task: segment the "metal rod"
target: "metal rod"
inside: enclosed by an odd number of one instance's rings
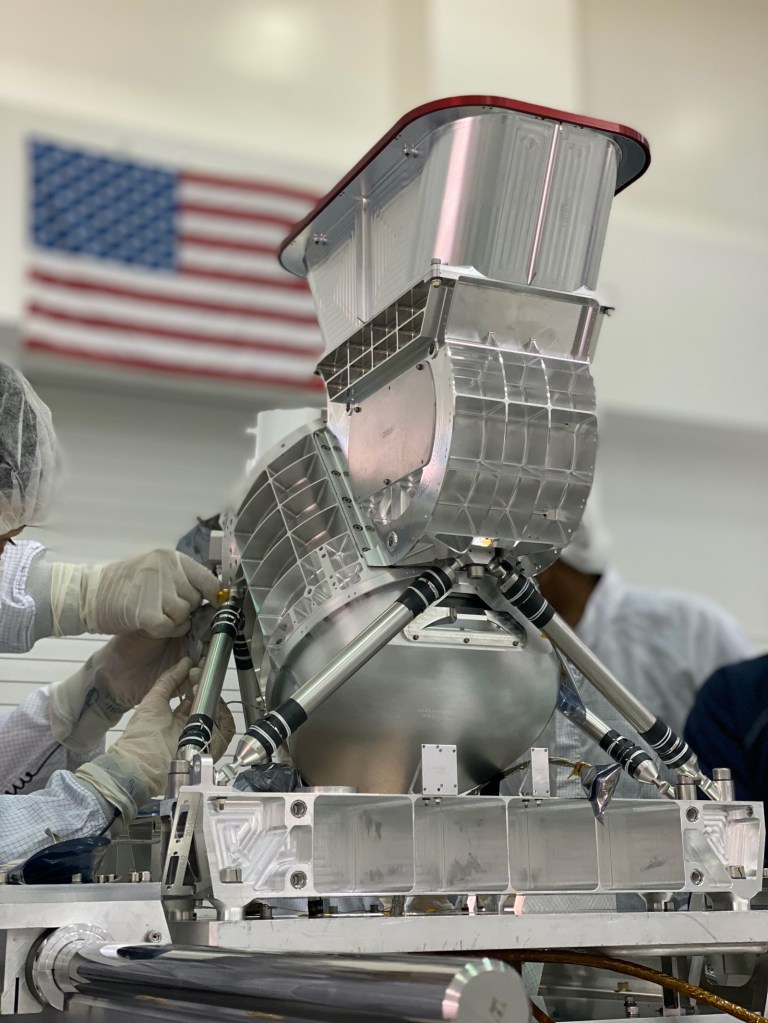
[[[608,725],[583,703],[572,667],[563,654],[555,647],[556,655],[560,661],[562,674],[559,696],[556,709],[618,763],[631,778],[644,784],[652,784],[667,798],[675,799],[674,789],[661,775],[657,766],[647,751]]]
[[[419,614],[445,596],[455,582],[461,563],[456,559],[446,567],[433,567],[421,573],[398,599],[331,659],[328,664],[305,683],[286,701],[248,729],[238,744],[234,760],[225,773],[266,762],[294,730],[305,722],[309,714],[324,702]]]
[[[218,948],[145,945],[128,946],[102,943],[74,943],[47,965],[47,977],[38,979],[37,990],[45,996],[53,980],[54,991],[115,999],[140,998],[143,1004],[156,998],[163,1005],[178,1001],[242,1010],[274,1018],[345,1023],[401,1023],[418,1019],[426,1023],[477,1019],[482,1005],[482,1015],[502,1023],[515,1023],[528,1017],[528,1005],[519,976],[512,968],[491,958],[382,956],[372,957],[256,953]]]
[[[243,631],[238,631],[234,642],[233,651],[243,712],[246,728],[250,727],[263,715],[266,710],[262,693],[251,655],[247,640]]]
[[[718,801],[721,797],[717,786],[702,773],[694,751],[625,687],[580,639],[541,594],[531,580],[512,570],[505,570],[498,562],[488,567],[498,580],[500,591],[505,598],[549,638],[553,644],[585,677],[638,733],[670,768],[691,779],[711,800]]]
[[[234,598],[230,598],[217,610],[212,623],[212,634],[200,680],[197,686],[189,719],[179,739],[176,759],[189,760],[196,754],[208,749],[213,731],[214,722],[237,632],[242,620],[240,605]]]
[[[556,613],[542,630],[552,642],[585,676],[591,683],[640,734],[651,728],[655,721],[655,716],[631,693],[622,684]]]

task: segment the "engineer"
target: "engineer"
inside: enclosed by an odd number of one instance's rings
[[[703,770],[709,774],[717,767],[728,767],[732,773],[736,799],[768,802],[768,654],[754,659],[720,668],[701,687],[685,726],[685,737],[698,756]]]
[[[188,631],[190,614],[205,598],[215,601],[218,582],[207,569],[176,551],[160,551],[112,565],[90,566],[48,562],[41,544],[17,540],[25,526],[41,520],[50,504],[58,454],[50,412],[21,374],[0,362],[0,652],[26,651],[43,635],[77,635],[87,631],[115,636],[67,681],[36,692],[0,722],[0,781],[0,861],[22,857],[50,843],[50,834],[72,839],[130,821],[143,801],[164,787],[164,778],[189,709],[188,697],[172,712],[171,698],[189,694],[190,660],[181,659],[179,638]],[[96,756],[106,733],[130,709],[139,705],[124,735],[106,754]],[[232,719],[221,711],[224,733]]]
[[[717,669],[752,656],[751,645],[739,624],[723,609],[705,597],[682,592],[638,588],[625,583],[610,565],[608,536],[592,501],[571,543],[565,547],[559,560],[536,578],[542,593],[583,641],[633,694],[680,735],[701,684]],[[605,762],[607,755],[558,713],[554,721],[556,754],[575,761]],[[581,677],[577,686],[586,705],[610,726],[638,742],[638,737],[604,698]],[[619,795],[650,796],[649,788],[622,778]],[[565,795],[578,793],[577,779],[563,782],[559,777],[558,794]]]

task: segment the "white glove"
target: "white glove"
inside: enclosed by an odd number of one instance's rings
[[[86,752],[92,749],[103,735],[129,710],[140,702],[161,674],[181,658],[184,639],[154,639],[135,634],[128,636],[114,637],[95,652],[72,676],[49,687],[49,711],[52,733],[63,745],[76,752]]]
[[[139,809],[154,795],[164,795],[171,760],[175,757],[178,741],[191,709],[191,696],[186,694],[175,711],[170,708],[170,701],[188,689],[190,659],[184,658],[160,677],[136,709],[122,737],[105,753],[78,769],[76,776],[94,789],[120,811],[125,825],[134,819]],[[220,728],[215,730],[212,742],[212,755],[217,759],[223,755],[234,733],[234,722],[227,709],[227,715],[217,717]]]
[[[146,555],[113,564],[94,566],[52,563],[51,594],[52,621],[54,636],[75,635],[85,632],[119,635],[140,632],[155,638],[176,637],[186,634],[190,626],[189,618],[192,611],[199,606],[203,598],[215,604],[219,585],[217,578],[203,566],[178,551],[156,550]]]
[[[179,737],[190,712],[191,698],[186,696],[174,711],[169,702],[180,693],[188,679],[191,661],[185,657],[160,677],[133,714],[124,733],[107,752],[79,768],[75,776],[88,784],[119,810],[125,823],[134,819],[138,811],[152,796],[164,794],[170,763],[175,755]]]

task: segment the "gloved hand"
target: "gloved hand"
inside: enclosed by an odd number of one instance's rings
[[[133,714],[124,733],[107,752],[77,769],[76,777],[88,784],[119,810],[125,824],[134,819],[138,811],[152,796],[164,794],[170,763],[175,755],[179,737],[191,710],[191,696],[185,696],[174,711],[169,704],[175,696],[179,696],[188,680],[191,660],[184,658],[160,676]]]
[[[120,562],[99,566],[53,563],[51,579],[51,609],[54,636],[76,635],[86,632],[116,635],[139,632],[155,638],[178,637],[188,632],[190,614],[204,598],[215,604],[219,586],[217,578],[203,566],[177,551],[157,550],[145,555]]]
[[[115,637],[98,649],[72,676],[49,687],[49,711],[52,733],[63,745],[76,752],[88,752],[124,714],[140,702],[161,674],[182,657],[185,640],[181,638],[160,640],[135,634]]]
[[[107,752],[79,768],[75,775],[94,789],[120,812],[125,825],[134,819],[139,809],[154,795],[162,795],[165,791],[170,762],[175,756],[179,738],[190,712],[192,704],[189,683],[190,659],[184,658],[160,677],[136,709],[123,735]],[[232,717],[228,710],[224,713],[220,704],[212,745],[212,754],[216,760],[223,755],[235,731]],[[186,692],[177,708],[172,710],[169,702],[175,697]]]

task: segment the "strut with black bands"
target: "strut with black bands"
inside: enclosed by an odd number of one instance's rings
[[[290,699],[282,704],[276,709],[270,712],[247,730],[247,734],[258,740],[270,757],[285,742],[292,732],[307,720],[307,713],[296,700]]]
[[[442,569],[434,568],[421,573],[401,596],[396,601],[406,607],[415,616],[421,613],[448,593],[452,586],[452,580]]]
[[[502,580],[500,584],[501,591],[505,598],[514,606],[533,624],[542,629],[555,615],[555,610],[543,596],[531,580],[521,575],[513,574],[511,581]]]
[[[235,665],[238,670],[253,670],[254,667],[247,640],[243,632],[239,631],[236,635],[233,650]]]
[[[238,602],[233,599],[229,599],[219,607],[215,614],[211,628],[212,635],[224,633],[235,640],[242,623],[242,612]]]
[[[211,717],[206,714],[198,713],[190,716],[181,734],[179,741],[179,747],[186,746],[201,752],[205,751],[209,748],[213,733],[214,723]]]
[[[653,748],[668,767],[676,769],[694,757],[693,752],[687,742],[675,734],[662,720],[657,718],[651,728],[640,734],[643,739]]]
[[[648,753],[629,739],[611,728],[599,742],[600,747],[622,766],[631,777],[635,777],[641,764],[653,760]]]

